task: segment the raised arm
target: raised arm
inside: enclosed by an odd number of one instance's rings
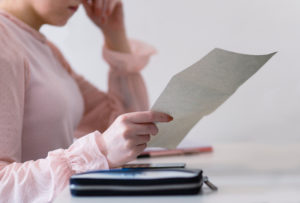
[[[59,59],[72,76],[77,82],[84,98],[85,104],[85,112],[75,136],[79,137],[89,132],[96,130],[104,132],[116,117],[121,114],[128,112],[146,110],[148,109],[148,97],[146,88],[140,72],[148,62],[151,55],[155,53],[155,49],[149,45],[135,40],[128,41],[125,30],[123,15],[123,10],[122,3],[118,0],[92,1],[90,5],[87,0],[83,0],[83,4],[89,17],[101,30],[105,39],[105,45],[103,48],[103,57],[110,66],[109,77],[108,92],[101,91],[92,85],[81,76],[75,73],[70,67],[60,52],[54,46],[50,44]],[[107,14],[103,20],[103,13]],[[98,2],[103,2],[99,7]]]

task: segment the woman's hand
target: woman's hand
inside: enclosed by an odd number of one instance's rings
[[[99,27],[104,35],[105,40],[107,47],[115,51],[118,51],[128,53],[130,52],[130,48],[126,34],[124,19],[123,6],[121,0],[82,0],[82,2],[87,14],[94,24]]]
[[[150,139],[150,135],[155,135],[158,133],[158,129],[154,122],[168,122],[174,119],[172,117],[164,113],[148,111],[143,112],[136,112],[124,114],[118,117],[110,127],[99,137],[98,144],[106,157],[111,168],[117,167],[122,165],[134,159],[142,152],[143,152],[147,145],[147,143]]]

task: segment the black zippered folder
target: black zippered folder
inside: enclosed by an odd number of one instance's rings
[[[131,168],[127,168],[125,169],[118,169],[94,171],[73,175],[70,179],[70,190],[72,195],[77,196],[116,196],[122,195],[126,196],[131,195],[175,195],[198,194],[203,184],[202,169],[147,169]]]

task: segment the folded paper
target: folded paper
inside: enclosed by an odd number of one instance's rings
[[[152,137],[151,141],[148,143],[148,147],[155,147],[174,148],[178,145],[191,129],[200,119],[216,110],[222,104],[247,80],[259,70],[275,53],[264,55],[248,55],[227,51],[222,49],[216,48],[209,53],[204,57],[193,65],[173,76],[164,90],[151,109],[155,111],[165,112],[173,116],[174,120],[169,123],[158,123],[159,134]]]

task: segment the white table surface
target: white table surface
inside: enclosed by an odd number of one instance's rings
[[[161,202],[171,201],[175,203],[190,202],[204,203],[227,202],[279,203],[300,203],[300,144],[286,144],[284,145],[276,144],[233,143],[235,144],[218,144],[214,145],[214,153],[172,157],[165,157],[146,159],[140,159],[134,162],[146,163],[145,162],[159,163],[176,162],[185,162],[188,168],[201,168],[214,184],[218,186],[219,190],[215,192],[210,191],[205,185],[201,194],[196,195],[182,196],[157,196],[123,197],[71,197],[68,186],[53,202],[60,203],[67,203],[71,202],[75,203],[84,202],[88,203],[97,202],[115,202],[130,203],[134,202],[153,203],[154,201]]]

